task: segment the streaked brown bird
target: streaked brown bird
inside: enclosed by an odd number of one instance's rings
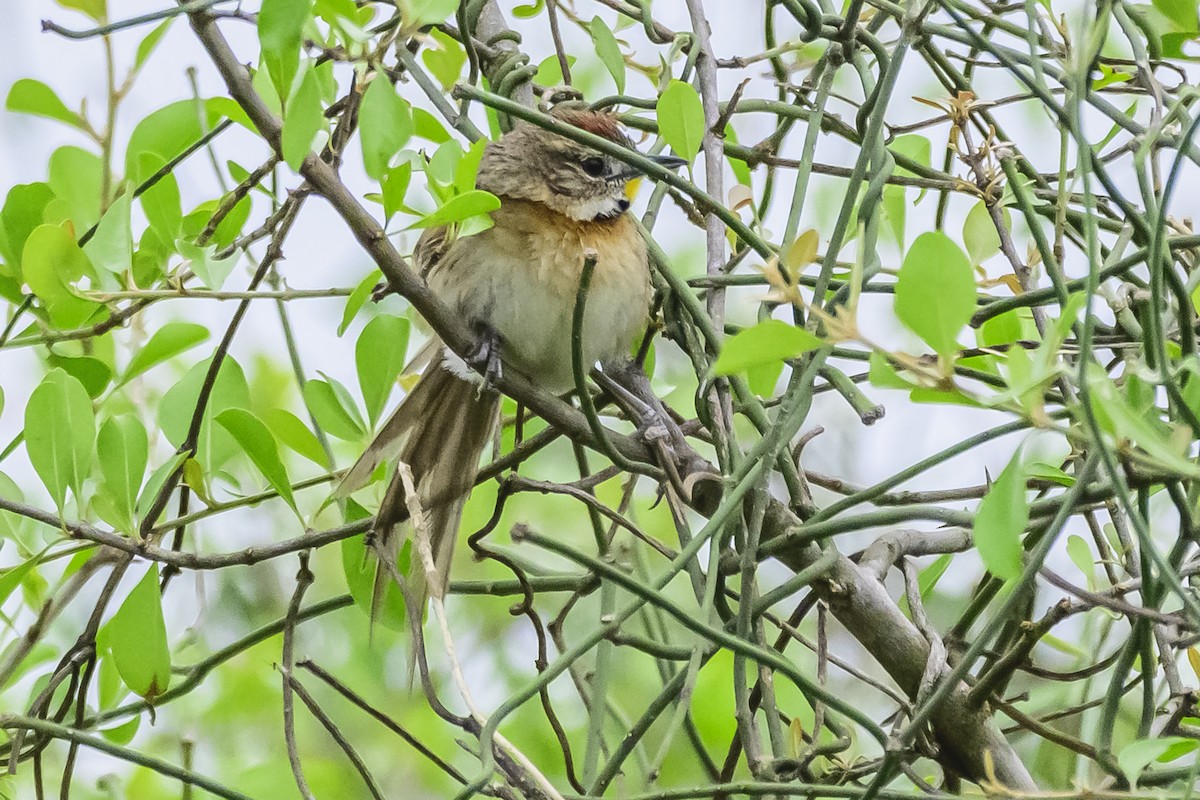
[[[481,455],[495,428],[500,397],[476,368],[493,373],[499,367],[497,345],[506,368],[515,369],[546,390],[559,393],[574,386],[571,347],[574,309],[586,252],[597,253],[582,330],[584,364],[617,364],[627,359],[632,340],[646,328],[651,292],[646,246],[628,209],[641,174],[621,161],[532,124],[519,123],[510,133],[488,144],[480,163],[476,185],[502,200],[489,230],[457,239],[447,227],[429,229],[418,239],[412,261],[438,297],[480,333],[482,346],[470,365],[435,338],[417,358],[427,364],[421,377],[341,483],[337,492],[343,497],[367,484],[381,463],[397,461],[410,467],[426,522],[437,576],[435,585],[427,586],[420,560],[414,555],[404,591],[411,612],[422,614],[428,592],[443,595],[463,507],[475,481]],[[370,539],[379,557],[394,563],[404,539],[397,526],[406,509],[404,484],[397,472],[385,493]],[[589,110],[557,108],[553,115],[561,121],[632,149],[613,115]],[[687,162],[672,156],[654,156],[655,161],[672,169]],[[382,571],[376,581],[376,602],[388,579]]]

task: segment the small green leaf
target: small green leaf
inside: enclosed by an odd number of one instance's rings
[[[148,461],[148,441],[146,431],[141,421],[130,414],[108,419],[101,428],[97,441],[97,457],[102,478],[101,491],[117,514],[121,529],[132,535],[135,527],[134,512]]]
[[[143,67],[150,56],[156,48],[174,21],[175,17],[169,17],[157,26],[139,42],[135,54],[134,69],[139,70]]]
[[[250,412],[240,408],[231,408],[217,415],[216,419],[234,438],[271,486],[299,516],[286,468],[279,456],[277,445],[273,436],[266,426]]]
[[[1065,472],[1060,468],[1044,463],[1039,462],[1029,465],[1027,472],[1030,479],[1034,479],[1052,482],[1067,487],[1073,486],[1076,481],[1075,477]]]
[[[133,246],[131,228],[131,187],[126,186],[124,190],[112,203],[100,219],[95,235],[84,245],[83,249],[93,266],[97,269],[119,274],[132,268]]]
[[[943,553],[931,564],[918,572],[918,585],[920,597],[924,600],[929,596],[951,564],[954,553]],[[907,615],[911,616],[906,595],[900,599],[900,608]]]
[[[1069,557],[1074,565],[1084,576],[1089,587],[1094,584],[1095,570],[1095,560],[1088,542],[1078,535],[1073,534],[1068,537],[1066,549]]]
[[[542,60],[539,64],[533,79],[539,85],[551,87],[561,85],[565,83],[561,62],[555,54]],[[572,68],[578,59],[574,56],[568,55],[566,60],[568,69]]]
[[[46,207],[54,198],[52,190],[46,183],[33,183],[14,186],[8,192],[4,206],[0,213],[0,253],[6,263],[0,265],[0,274],[20,279],[22,275],[22,251],[31,232],[42,224]]]
[[[47,356],[47,365],[51,368],[60,368],[77,379],[84,387],[90,397],[94,399],[99,397],[107,387],[112,377],[112,371],[106,362],[99,358],[88,356],[65,356],[53,352]]]
[[[609,27],[599,16],[595,16],[587,26],[598,56],[614,80],[618,94],[623,94],[625,90],[626,64],[618,42]]]
[[[409,226],[408,229],[434,227],[463,221],[469,218],[497,210],[500,206],[500,201],[494,194],[481,190],[471,190],[471,191],[455,196],[437,210]]]
[[[188,460],[188,452],[174,454],[165,462],[157,467],[145,483],[137,502],[136,510],[139,516],[144,514],[166,482],[168,478],[180,469],[184,462]]]
[[[347,300],[342,319],[337,330],[338,337],[342,336],[367,300],[371,295],[375,287],[383,277],[378,270],[373,270],[367,274],[351,293]]]
[[[126,178],[137,184],[145,180],[162,165],[174,159],[195,143],[215,122],[218,115],[205,105],[202,109],[196,100],[189,99],[175,102],[154,111],[138,122],[131,134],[127,145],[125,162]],[[143,161],[145,155],[153,155],[153,159]]]
[[[1088,372],[1087,378],[1094,412],[1101,427],[1119,439],[1129,439],[1165,468],[1190,477],[1200,477],[1200,467],[1186,455],[1186,448],[1178,447],[1167,434],[1165,427],[1156,416],[1151,417],[1132,408],[1105,373],[1097,366]]]
[[[957,336],[970,319],[976,304],[976,289],[972,267],[963,253],[948,237],[939,232],[926,232],[919,236],[908,251],[900,269],[895,292],[895,314],[904,324],[943,357],[949,359],[959,350]]]
[[[6,110],[33,115],[56,120],[80,129],[84,129],[83,119],[76,113],[70,110],[49,86],[35,79],[26,78],[16,81],[11,87],[6,102]]]
[[[78,327],[96,312],[100,304],[78,297],[72,285],[81,278],[92,273],[91,263],[67,230],[57,225],[42,225],[32,231],[26,240],[22,255],[22,263],[25,282],[44,305],[54,325],[65,329]]]
[[[4,603],[14,590],[21,585],[25,578],[41,561],[43,557],[49,549],[48,545],[44,550],[21,563],[0,572],[0,606]]]
[[[973,527],[976,548],[987,570],[1002,580],[1009,580],[1019,576],[1023,569],[1021,537],[1029,521],[1029,507],[1026,501],[1026,474],[1019,450],[992,485],[980,504]]]
[[[883,190],[882,202],[884,213],[888,223],[888,229],[898,246],[903,250],[905,243],[907,200],[905,187],[897,185],[886,185]]]
[[[278,97],[285,98],[289,96],[293,79],[297,71],[304,26],[311,14],[312,0],[264,0],[258,16],[257,26],[262,53],[262,59],[270,76]]]
[[[522,19],[535,17],[545,8],[545,0],[534,0],[534,2],[516,6],[512,10],[513,16]]]
[[[201,421],[195,456],[205,472],[214,473],[240,449],[224,427],[214,423],[214,418],[228,408],[248,408],[250,404],[249,388],[242,368],[232,356],[226,356],[222,361]],[[174,446],[179,447],[186,438],[209,367],[210,358],[192,367],[184,377],[163,395],[158,407],[158,424],[163,433]]]
[[[1189,32],[1197,30],[1197,5],[1195,0],[1153,0],[1153,7],[1160,12],[1180,31]]]
[[[151,703],[170,687],[171,663],[158,583],[158,566],[154,563],[131,591],[105,628],[104,639],[111,650],[115,666],[122,679],[131,690]]]
[[[30,462],[50,493],[60,512],[65,502],[66,490],[70,487],[78,499],[80,487],[90,470],[96,431],[91,400],[81,383],[61,369],[52,369],[31,395],[25,409],[25,442]]]
[[[897,161],[909,161],[926,167],[930,167],[932,148],[929,139],[923,136],[915,134],[908,134],[897,137],[887,147],[894,155],[899,157]],[[912,177],[917,174],[898,163],[895,174]]]
[[[405,10],[404,19],[406,26],[419,27],[430,24],[442,22],[455,13],[459,5],[459,0],[408,0],[404,5]]]
[[[451,139],[450,135],[443,124],[433,115],[424,109],[414,106],[412,113],[414,128],[414,135],[439,145]]]
[[[1116,757],[1118,765],[1131,787],[1136,788],[1141,774],[1148,765],[1156,761],[1172,760],[1196,749],[1200,742],[1194,739],[1175,736],[1140,739],[1127,744]]]
[[[357,341],[355,351],[356,365],[360,388],[371,425],[376,423],[405,364],[410,325],[408,319],[386,314],[381,314],[372,319],[364,328]]]
[[[386,171],[381,179],[382,197],[386,223],[396,212],[405,209],[405,199],[408,187],[411,180],[412,170],[411,162],[405,162]]]
[[[315,434],[310,430],[306,424],[293,414],[283,409],[271,408],[264,413],[263,418],[268,427],[278,440],[297,453],[324,468],[328,468],[329,464],[327,456]]]
[[[309,70],[305,75],[296,92],[287,105],[282,132],[282,152],[285,161],[291,169],[298,172],[305,158],[311,150],[315,138],[325,125],[324,111],[321,100],[321,93],[315,70]]]
[[[660,134],[677,155],[692,161],[699,151],[705,130],[705,120],[703,108],[699,95],[690,84],[673,79],[659,97],[656,108],[657,120]]]
[[[389,165],[390,160],[404,145],[413,133],[412,113],[408,102],[399,96],[385,75],[379,74],[368,86],[363,96],[359,113],[359,123],[365,171],[371,178],[379,180]]]
[[[1000,251],[1001,241],[986,204],[982,201],[978,201],[968,214],[964,223],[962,236],[970,262],[977,266]]]
[[[93,153],[78,147],[65,146],[57,149],[51,154],[48,165],[48,182],[57,199],[65,203],[70,217],[78,232],[84,231],[99,219],[101,202],[102,163],[100,157]]]
[[[307,406],[317,422],[325,432],[340,439],[357,442],[361,439],[365,432],[363,425],[343,404],[331,384],[323,380],[311,380],[305,383],[303,394]]]
[[[422,59],[432,75],[437,78],[444,90],[450,91],[461,75],[463,67],[468,59],[465,51],[460,43],[437,28],[433,28],[430,32],[432,39],[437,45],[422,47]]]
[[[120,381],[122,385],[153,367],[204,342],[210,335],[208,329],[199,324],[187,322],[170,322],[158,329],[146,343],[132,357]]]
[[[238,257],[236,253],[221,259],[215,258],[216,246],[211,245],[200,247],[184,240],[179,240],[179,253],[190,262],[190,268],[208,289],[219,290],[232,272],[238,261]]]
[[[823,346],[823,342],[808,331],[780,320],[771,319],[745,329],[730,337],[724,342],[719,356],[712,368],[713,375],[734,375],[756,366],[790,359]]]
[[[164,245],[172,248],[181,234],[183,218],[180,191],[174,174],[167,174],[139,196],[139,201],[151,228]],[[166,162],[154,154],[143,154],[139,160],[146,174],[152,174]]]
[[[59,5],[65,8],[80,11],[88,16],[96,22],[101,23],[105,22],[107,17],[107,0],[55,0]]]

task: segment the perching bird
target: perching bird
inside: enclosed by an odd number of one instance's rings
[[[586,252],[597,253],[582,332],[584,365],[611,364],[627,359],[632,340],[646,328],[651,290],[646,247],[628,210],[640,174],[625,163],[531,124],[519,123],[513,131],[486,146],[475,185],[499,197],[502,205],[490,215],[494,226],[481,233],[456,239],[447,227],[429,229],[420,237],[413,254],[414,264],[440,299],[484,337],[479,359],[487,359],[489,371],[497,369],[497,342],[506,368],[516,369],[547,391],[561,393],[574,385],[571,346],[574,309]],[[344,496],[367,484],[380,464],[397,460],[411,469],[428,529],[438,583],[427,587],[420,561],[414,554],[405,592],[410,611],[421,617],[427,591],[441,597],[447,587],[449,567],[463,506],[474,484],[482,452],[494,432],[500,397],[470,365],[435,339],[426,349],[428,365],[417,383],[342,482],[337,493]],[[386,491],[371,534],[375,552],[394,563],[403,541],[395,528],[406,510],[404,484],[397,473]],[[594,111],[557,109],[553,115],[561,121],[624,146],[632,146],[612,115]],[[655,156],[657,162],[672,169],[687,162],[673,156]],[[376,602],[385,585],[376,579]]]

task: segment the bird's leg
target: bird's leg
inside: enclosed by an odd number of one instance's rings
[[[501,338],[497,330],[485,322],[477,322],[473,326],[478,339],[476,349],[466,357],[467,363],[474,369],[483,375],[489,386],[494,387],[502,378],[503,373],[501,359]]]
[[[634,405],[628,402],[629,397],[635,398],[637,402],[638,430],[644,440],[656,435],[664,435],[676,453],[684,453],[690,449],[686,442],[686,437],[664,405],[654,392],[646,375],[638,364],[631,362],[610,369],[612,381],[619,388],[619,392],[613,392],[614,386],[604,385],[615,396],[624,396],[627,405]]]
[[[381,301],[389,295],[397,292],[388,280],[384,279],[374,286],[371,295],[372,302],[377,303]]]

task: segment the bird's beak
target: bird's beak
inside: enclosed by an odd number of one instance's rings
[[[689,164],[688,160],[674,155],[653,155],[648,158],[664,168],[672,170],[681,168]]]
[[[632,201],[638,190],[643,173],[639,170],[631,167],[617,176],[626,180],[625,193],[628,199]],[[688,164],[688,160],[672,155],[651,155],[646,157],[658,165],[670,170],[678,169]]]

